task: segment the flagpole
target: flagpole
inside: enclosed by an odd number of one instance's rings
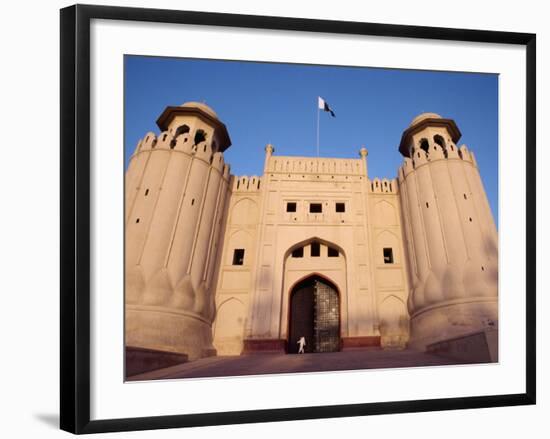
[[[320,113],[320,109],[318,104],[317,119],[317,157],[319,157],[319,127]]]

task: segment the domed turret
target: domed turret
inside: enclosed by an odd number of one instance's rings
[[[192,101],[180,105],[180,107],[187,108],[194,108],[202,111],[206,113],[212,117],[219,120],[217,115],[215,111],[210,107],[204,103],[203,103]]]
[[[436,113],[427,112],[419,115],[414,118],[407,129],[403,133],[400,144],[399,150],[404,157],[412,157],[412,151],[420,139],[427,136],[423,134],[431,135],[433,137],[436,133],[441,135],[441,128],[445,130],[443,137],[447,138],[447,142],[452,142],[457,143],[461,136],[461,133],[453,119],[444,118]]]
[[[422,113],[417,116],[413,119],[409,125],[409,128],[421,122],[426,119],[443,119],[439,114],[435,113]]]
[[[213,152],[223,152],[232,144],[226,126],[221,121],[214,110],[204,103],[191,101],[178,106],[170,106],[166,108],[157,120],[157,124],[161,131],[169,131],[175,136],[184,133],[189,133],[192,139],[197,139],[196,144],[205,141],[211,146]]]

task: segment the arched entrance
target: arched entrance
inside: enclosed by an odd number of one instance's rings
[[[298,341],[302,336],[306,339],[305,352],[334,352],[340,350],[340,320],[339,297],[337,289],[331,282],[317,275],[312,275],[296,284],[291,292],[290,299],[288,353],[298,353]]]

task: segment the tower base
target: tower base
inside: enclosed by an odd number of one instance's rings
[[[212,344],[212,335],[211,324],[200,316],[183,311],[176,311],[160,307],[135,305],[126,307],[125,321],[126,325],[126,336],[125,345],[134,347],[166,352],[172,352],[187,355],[189,361],[216,355],[216,351]]]
[[[126,378],[136,375],[151,371],[185,363],[187,360],[187,355],[178,353],[161,351],[141,348],[135,348],[130,346],[126,346],[125,353],[125,374]]]
[[[480,363],[485,363],[498,362],[498,329],[488,329],[481,331],[443,341],[437,342],[427,346],[427,352],[463,362]]]
[[[497,298],[482,298],[477,300],[457,301],[451,301],[429,307],[416,312],[411,318],[410,323],[411,334],[408,346],[414,349],[425,351],[428,345],[468,335],[485,330],[487,328],[498,328],[498,305]]]

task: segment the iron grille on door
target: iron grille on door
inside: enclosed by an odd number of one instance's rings
[[[339,311],[338,294],[334,289],[320,281],[315,280],[314,293],[314,332],[315,352],[331,352],[338,351],[340,342],[339,333]]]

